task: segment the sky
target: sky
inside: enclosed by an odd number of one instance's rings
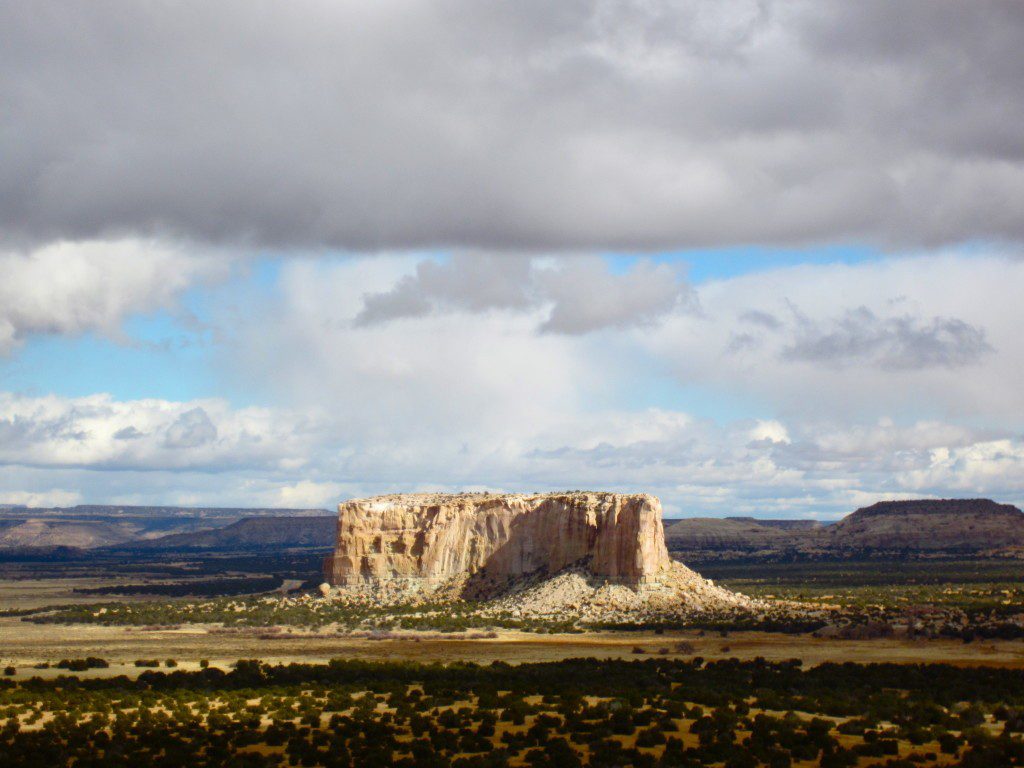
[[[0,0],[0,502],[41,506],[86,503],[325,507],[354,496],[423,490],[532,492],[582,488],[656,493],[669,516],[835,517],[884,498],[981,497],[1024,504],[1024,6],[1015,2],[689,2],[374,2],[19,2]]]

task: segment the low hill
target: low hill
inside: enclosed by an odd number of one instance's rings
[[[92,521],[71,521],[49,520],[38,518],[26,518],[0,522],[0,548],[37,548],[64,547],[91,548],[119,544],[137,538],[138,527],[122,522]]]
[[[822,528],[829,524],[815,519],[771,519],[747,517],[728,517],[727,520],[747,522],[753,522],[760,526],[785,531],[798,531],[813,530]]]
[[[739,555],[788,550],[799,547],[811,534],[823,525],[817,521],[807,520],[782,521],[778,520],[761,520],[745,517],[726,518],[690,518],[677,521],[666,527],[665,533],[667,546],[673,551],[729,553]]]
[[[270,547],[331,547],[334,543],[337,526],[337,516],[303,517],[280,517],[248,517],[222,528],[191,533],[174,534],[148,540],[135,542],[129,546],[133,549],[258,549]]]
[[[781,532],[759,524],[754,519],[742,520],[726,518],[688,518],[673,523],[665,529],[666,542],[670,549],[710,549],[761,548],[777,544],[784,536]]]

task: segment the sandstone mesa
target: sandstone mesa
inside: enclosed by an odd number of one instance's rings
[[[350,500],[339,505],[339,523],[334,553],[325,560],[325,578],[334,588],[329,594],[370,595],[379,600],[430,599],[491,600],[493,608],[517,615],[558,615],[570,611],[585,618],[602,619],[618,612],[672,612],[747,607],[748,599],[718,587],[669,557],[665,543],[660,501],[650,494],[621,494],[594,492],[570,492],[549,494],[408,494]]]

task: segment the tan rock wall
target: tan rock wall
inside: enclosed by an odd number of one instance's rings
[[[350,586],[412,580],[435,585],[464,575],[483,574],[494,579],[512,578],[541,571],[552,573],[582,562],[595,576],[630,585],[650,581],[667,572],[671,563],[665,545],[659,499],[646,494],[570,493],[533,496],[471,494],[455,495],[400,495],[348,501],[339,505],[339,527],[335,551],[325,564],[326,579],[333,585]]]

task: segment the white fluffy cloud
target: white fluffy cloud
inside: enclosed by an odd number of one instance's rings
[[[217,403],[118,402],[105,398],[33,400],[6,396],[1,401],[5,451],[0,454],[0,494],[6,502],[36,505],[96,501],[331,508],[340,499],[379,492],[448,489],[544,490],[583,486],[658,493],[670,514],[717,514],[838,515],[876,499],[979,494],[1018,503],[1024,494],[1024,441],[1018,436],[971,430],[934,421],[899,425],[885,419],[872,426],[745,420],[721,424],[666,410],[577,412],[500,435],[472,435],[464,425],[453,425],[453,434],[376,437],[347,433],[340,422],[320,414],[313,429],[293,412],[233,411]],[[212,443],[167,445],[166,435],[183,415],[207,409],[219,433]],[[142,426],[132,438],[116,437],[128,422]],[[56,492],[46,486],[79,490]]]
[[[551,333],[543,327],[553,317],[552,300],[535,301],[537,274],[567,273],[577,262],[548,259],[503,273],[500,265],[460,276],[456,259],[424,282],[422,261],[412,257],[293,261],[283,266],[275,290],[240,299],[210,319],[224,330],[217,361],[224,375],[239,376],[254,399],[281,404],[273,408],[235,408],[221,400],[118,400],[106,395],[77,398],[0,395],[0,490],[30,494],[61,487],[92,501],[329,506],[338,497],[390,491],[481,488],[531,490],[585,487],[653,491],[673,514],[835,515],[882,497],[979,495],[1019,504],[1024,498],[1024,433],[1017,287],[1024,278],[1024,261],[948,256],[776,269],[698,286],[694,304],[677,303],[659,319],[629,326],[607,322],[599,333]],[[415,290],[429,298],[429,311],[358,323],[369,297]],[[687,402],[691,389],[740,401],[744,414],[711,418]],[[494,286],[477,287],[477,277],[528,274],[526,300],[501,301]],[[816,358],[788,353],[814,330]],[[970,328],[983,345],[966,346],[950,328]],[[613,273],[601,266],[601,279],[629,281],[634,272]],[[584,280],[579,294],[564,301],[592,301]],[[660,406],[643,402],[653,382]],[[866,332],[846,320],[864,317]]]
[[[225,401],[213,400],[178,402],[163,400],[118,401],[106,394],[75,398],[21,396],[0,392],[0,461],[7,465],[124,470],[196,469],[207,471],[242,469],[296,470],[308,462],[315,447],[321,442],[314,416],[259,408],[232,409]]]
[[[181,293],[198,282],[224,276],[227,269],[226,260],[193,255],[185,247],[158,240],[124,239],[105,241],[59,242],[23,252],[0,251],[0,354],[8,352],[31,334],[58,334],[73,335],[93,331],[116,337],[122,337],[122,323],[129,315],[174,308]]]
[[[327,411],[352,448],[332,455],[338,482],[378,480],[376,489],[486,486],[509,489],[594,486],[656,490],[675,511],[842,511],[871,494],[955,494],[966,488],[1011,500],[1019,497],[1013,460],[1004,462],[987,481],[965,485],[966,463],[937,463],[935,456],[975,451],[995,440],[1017,445],[1022,424],[1005,418],[1021,395],[1007,385],[1021,365],[1013,308],[1024,263],[999,257],[973,258],[946,256],[771,270],[703,286],[698,291],[700,313],[680,304],[663,319],[639,329],[608,327],[600,336],[545,333],[550,305],[525,300],[494,301],[495,286],[475,287],[480,276],[509,275],[498,267],[458,275],[458,259],[424,281],[414,259],[356,260],[336,264],[298,263],[287,268],[271,311],[239,334],[240,358],[229,363],[259,379],[259,371],[272,371],[276,396],[297,399]],[[637,407],[634,393],[648,378],[673,373],[678,386],[701,386],[755,402],[763,417],[716,423],[681,409]],[[823,350],[846,309],[869,318],[864,342],[837,340],[838,360],[827,366],[786,353],[815,327]],[[402,322],[353,323],[366,306],[365,296],[407,294],[415,289],[429,298],[430,311],[404,316]],[[969,327],[982,343],[973,346],[946,330]],[[754,344],[738,349],[733,341],[740,332],[755,335]],[[544,260],[543,269],[568,270],[564,262]]]
[[[62,507],[75,505],[81,501],[82,497],[79,492],[60,489],[51,489],[40,492],[10,491],[3,491],[4,503],[29,507]]]

